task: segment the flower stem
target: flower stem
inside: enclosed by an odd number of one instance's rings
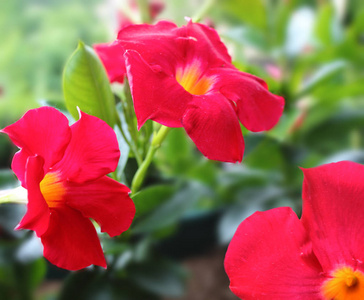
[[[125,83],[124,87],[123,92],[119,94],[124,115],[127,125],[130,136],[130,141],[128,140],[120,122],[117,124],[125,140],[128,144],[134,155],[136,159],[138,166],[140,166],[142,162],[142,157],[139,152],[138,147],[138,133],[136,129],[137,127],[135,121],[134,123],[135,118],[135,114],[134,109],[133,102],[128,81],[125,78]]]
[[[140,188],[145,178],[149,165],[150,165],[157,150],[161,145],[168,133],[171,128],[169,127],[163,126],[159,129],[158,134],[154,133],[152,141],[145,158],[143,162],[138,169],[133,179],[131,188],[132,192],[132,194],[134,194],[139,191]]]
[[[126,136],[126,135],[123,130],[121,122],[118,122],[117,125],[124,139],[128,145],[129,147],[132,151],[133,152],[137,162],[138,166],[140,166],[142,162],[142,158],[139,153],[139,152],[136,147],[134,143],[129,141]]]
[[[13,189],[0,191],[0,204],[9,203],[27,204],[28,203],[27,196],[27,190],[20,186],[21,187],[18,187]]]
[[[192,17],[192,21],[196,23],[201,21],[202,18],[207,14],[214,4],[215,0],[205,0],[203,4],[200,9],[199,9],[195,15],[195,16]]]
[[[137,0],[138,6],[140,13],[141,24],[142,23],[150,23],[151,20],[150,19],[149,5],[148,0]]]

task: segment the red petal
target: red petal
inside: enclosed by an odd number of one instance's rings
[[[194,142],[199,150],[209,159],[228,162],[241,162],[244,150],[244,142],[239,122],[237,116],[231,103],[220,94],[207,94],[209,95],[198,96],[194,97],[194,101],[189,105],[183,118],[183,125],[188,134]]]
[[[249,130],[254,132],[272,129],[272,127],[277,123],[281,116],[284,108],[284,99],[281,97],[270,93],[265,82],[258,78],[249,74],[233,69],[218,69],[211,70],[218,78],[217,83],[213,89],[217,89],[229,99],[237,103],[239,121]]]
[[[121,45],[117,42],[109,44],[98,44],[93,46],[95,50],[102,62],[105,68],[110,81],[111,82],[118,82],[123,83],[125,74],[126,74],[124,59],[123,55],[125,51]]]
[[[339,264],[345,264],[352,266],[363,265],[364,259],[364,250],[363,245],[364,235],[363,231],[364,225],[364,166],[351,162],[340,162],[324,165],[310,169],[303,169],[304,174],[303,189],[303,212],[301,220],[310,234],[314,250],[324,270],[329,271]]]
[[[221,41],[216,31],[202,24],[189,22],[186,26],[179,28],[173,23],[165,21],[161,21],[154,25],[143,24],[139,25],[132,25],[124,28],[119,32],[117,41],[126,50],[133,50],[139,53],[144,60],[150,65],[159,65],[167,75],[174,76],[177,64],[184,65],[196,59],[203,60],[211,67],[231,66],[231,59],[224,44]]]
[[[225,269],[230,279],[230,288],[237,296],[247,300],[273,299],[288,300],[294,299],[299,300],[321,300],[320,288],[324,278],[320,275],[321,269],[309,246],[307,233],[292,209],[285,207],[255,213],[240,224],[229,246],[225,259]]]
[[[12,168],[24,187],[26,187],[25,182],[25,164],[29,156],[40,155],[44,160],[44,173],[51,167],[61,159],[71,137],[71,131],[69,127],[67,118],[57,110],[51,107],[41,107],[41,108],[30,110],[19,120],[13,124],[8,126],[0,131],[7,134],[15,145],[23,149],[14,156],[12,164]]]
[[[170,76],[174,76],[176,63],[184,59],[184,49],[181,48],[177,33],[177,26],[171,22],[165,21],[161,21],[154,25],[144,24],[127,26],[121,30],[118,35],[117,42],[126,50],[133,50],[139,53],[149,65],[159,65],[163,71]]]
[[[107,123],[93,116],[81,112],[81,116],[79,120],[71,126],[72,134],[72,138],[62,160],[53,169],[60,169],[62,175],[62,179],[80,183],[90,180],[94,180],[115,170],[120,156],[117,139],[115,133]]]
[[[193,97],[179,85],[174,77],[168,76],[162,69],[151,68],[137,52],[128,50],[125,54],[128,77],[134,102],[134,106],[138,122],[138,129],[142,126],[146,120],[150,119],[169,127],[182,127],[181,120],[187,104]]]
[[[61,268],[72,270],[78,270],[86,267],[92,264],[101,266],[106,268],[106,263],[100,243],[95,229],[90,221],[79,212],[73,209],[66,207],[60,207],[56,209],[52,209],[49,227],[46,233],[40,237],[44,246],[44,257],[48,259],[51,263]]]
[[[28,198],[27,211],[23,218],[17,226],[16,229],[28,229],[36,231],[37,236],[41,236],[48,229],[50,212],[47,204],[40,190],[40,186],[39,185],[44,176],[43,169],[44,161],[42,157],[38,156],[30,156],[27,161],[26,168],[26,181],[28,193]]]
[[[113,180],[106,176],[104,176],[97,180],[81,184],[77,184],[70,182],[66,182],[67,193],[65,196],[66,203],[73,208],[79,210],[85,217],[94,219],[101,227],[102,232],[106,232],[111,236],[119,235],[130,227],[132,221],[135,214],[135,208],[134,204],[129,196],[130,190],[125,186]]]
[[[202,59],[207,62],[209,68],[215,67],[219,67],[228,66],[232,67],[230,54],[229,56],[226,46],[222,42],[218,34],[214,29],[202,24],[196,23],[189,21],[187,25],[182,27],[178,29],[178,36],[186,38],[184,43],[180,47],[184,48],[185,56],[185,61],[191,61],[195,59]]]

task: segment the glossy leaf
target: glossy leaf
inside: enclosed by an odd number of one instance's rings
[[[247,24],[252,25],[260,29],[266,29],[267,23],[267,13],[264,1],[260,0],[253,1],[247,0],[225,0],[220,2],[221,8],[223,9],[237,19]]]
[[[145,263],[142,265],[136,266],[130,270],[130,278],[138,285],[144,289],[157,295],[168,297],[179,297],[183,296],[185,290],[185,286],[186,272],[182,268],[177,265],[167,261],[155,261],[153,262]]]
[[[77,107],[82,111],[102,119],[112,127],[115,125],[117,115],[116,114],[114,99],[106,73],[101,62],[92,49],[81,42],[80,41],[78,47],[68,61],[65,67],[63,75],[63,89],[67,108],[73,117],[77,120],[79,119]]]
[[[140,222],[135,225],[134,231],[139,233],[146,232],[152,232],[176,224],[187,210],[192,208],[200,198],[208,193],[205,187],[197,183],[193,183],[183,188],[176,193],[167,201],[156,210],[147,217]]]
[[[140,287],[136,286],[133,282],[123,279],[125,278],[116,280],[115,278],[110,279],[105,273],[99,273],[95,270],[82,270],[84,271],[75,272],[70,275],[65,282],[58,298],[58,300],[67,300],[71,299],[86,300],[112,300],[119,299],[126,300],[143,299],[158,300],[154,296],[141,290]]]
[[[170,185],[157,185],[150,187],[146,188],[139,192],[135,194],[132,198],[136,208],[136,215],[141,216],[149,212],[165,201],[170,198],[175,191],[174,187]]]
[[[300,92],[298,93],[297,98],[307,94],[311,92],[316,88],[323,84],[335,76],[341,73],[346,66],[346,63],[342,61],[338,60],[337,60],[324,65],[315,72],[304,84]]]

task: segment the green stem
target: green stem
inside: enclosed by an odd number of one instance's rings
[[[357,150],[361,148],[361,134],[359,130],[357,129],[353,129],[349,134],[350,143],[352,148]]]
[[[123,130],[121,122],[119,117],[118,116],[116,123],[116,124],[120,131],[125,141],[129,147],[129,148],[133,148],[132,147],[130,143],[125,134],[124,130]]]
[[[132,194],[134,194],[139,191],[140,188],[145,178],[148,169],[151,163],[156,152],[161,145],[163,141],[167,135],[170,129],[170,127],[168,127],[162,126],[159,130],[157,134],[154,133],[152,141],[147,153],[147,154],[143,162],[138,169],[133,179],[131,188],[132,192]]]
[[[126,121],[128,125],[129,132],[131,136],[131,138],[135,146],[135,149],[137,149],[138,141],[138,137],[139,135],[137,129],[137,124],[135,114],[133,101],[132,97],[128,80],[126,78],[124,86],[124,96],[123,100],[125,101],[126,107],[124,104],[124,110]]]
[[[138,166],[140,166],[142,162],[142,158],[134,143],[129,142],[129,141],[126,136],[124,132],[120,121],[119,123],[118,121],[117,125],[124,139],[128,145],[129,147],[133,152],[137,162]]]
[[[209,11],[211,9],[215,2],[215,0],[205,0],[205,1],[201,7],[197,12],[193,18],[192,16],[192,21],[195,22],[199,22]]]
[[[0,191],[0,204],[7,203],[11,203],[26,204],[28,203],[27,198],[27,190],[20,186],[20,187],[9,190]]]
[[[140,18],[142,23],[150,23],[151,19],[150,16],[149,5],[148,0],[137,0],[138,6],[140,13]]]
[[[135,116],[133,103],[129,85],[129,84],[126,78],[123,92],[119,94],[121,101],[120,101],[122,106],[124,115],[127,125],[129,133],[131,138],[129,142],[124,131],[123,130],[121,122],[117,124],[120,130],[123,137],[134,154],[137,162],[138,166],[140,166],[142,162],[142,157],[138,149],[138,133],[136,129],[137,125],[135,122]]]

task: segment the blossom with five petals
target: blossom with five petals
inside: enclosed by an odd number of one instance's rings
[[[106,263],[97,233],[89,218],[95,220],[100,226],[102,232],[106,232],[111,236],[119,235],[129,228],[135,213],[135,207],[129,196],[130,189],[105,175],[116,169],[120,154],[115,133],[105,122],[97,118],[81,112],[79,120],[69,127],[67,117],[55,109],[48,106],[28,111],[21,119],[0,131],[7,134],[10,138],[21,150],[15,154],[12,163],[12,168],[23,186],[28,192],[27,212],[16,228],[34,230],[44,246],[44,257],[57,266],[71,270],[77,270],[93,264],[106,267]]]
[[[126,73],[129,81],[139,128],[149,119],[169,127],[183,127],[201,152],[209,159],[230,162],[242,161],[244,149],[244,142],[239,121],[248,129],[255,132],[271,129],[278,121],[282,113],[284,105],[283,98],[270,93],[265,82],[257,77],[240,71],[234,67],[225,45],[221,41],[216,31],[202,24],[190,22],[186,25],[179,28],[171,22],[161,21],[154,25],[131,25],[120,30],[116,41],[108,45],[96,45],[95,49],[102,61],[112,81],[121,81]]]
[[[230,288],[239,297],[243,299],[318,300],[364,300],[364,249],[363,245],[364,235],[364,166],[356,163],[345,161],[303,170],[304,174],[303,189],[303,212],[300,220],[292,210],[286,207],[277,208],[264,212],[257,212],[241,223],[230,244],[225,259],[225,269],[230,279]]]

